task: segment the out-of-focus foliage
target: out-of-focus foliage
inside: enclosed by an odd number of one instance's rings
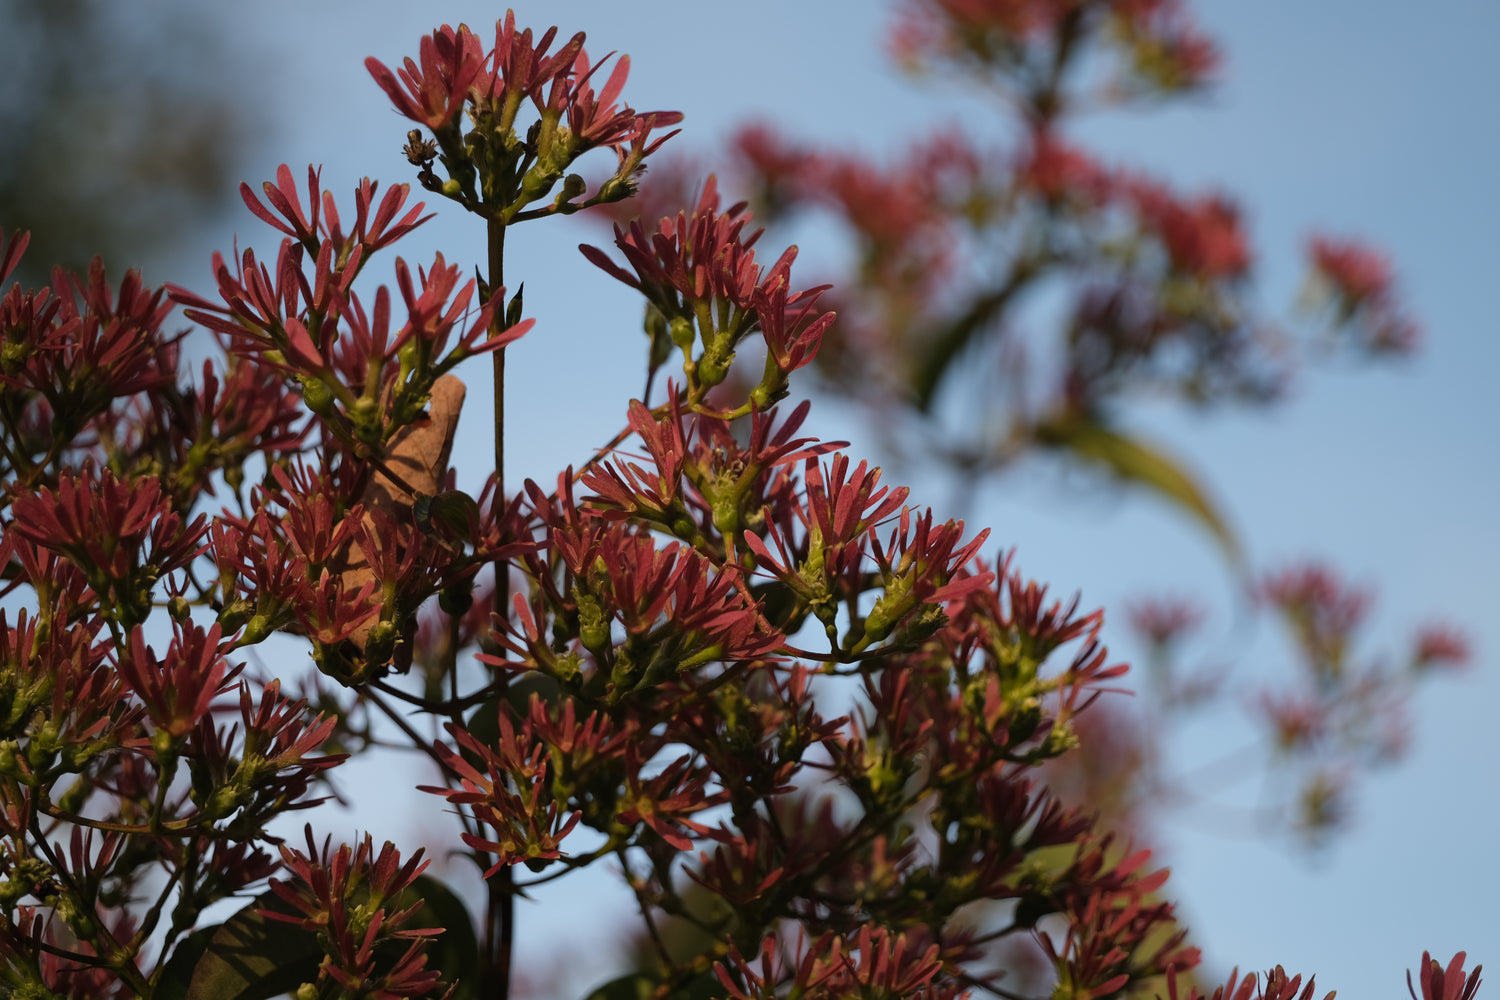
[[[107,3],[102,0],[0,0],[0,65],[5,65],[8,84],[0,89],[0,225],[8,232],[31,230],[32,247],[17,276],[24,283],[42,282],[41,261],[83,270],[96,253],[117,268],[149,263],[154,251],[171,247],[183,230],[232,193],[231,174],[237,156],[255,129],[241,103],[216,82],[231,79],[221,68],[234,52],[209,29],[209,8],[183,0]]]

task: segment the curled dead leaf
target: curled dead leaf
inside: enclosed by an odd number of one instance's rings
[[[419,493],[431,496],[440,492],[444,486],[458,421],[466,393],[466,386],[458,377],[448,374],[439,378],[432,387],[426,416],[399,430],[388,443],[384,462],[404,483]],[[410,519],[417,497],[391,480],[385,473],[375,470],[361,498],[367,525],[373,526],[371,512],[378,511],[398,520]],[[347,564],[340,574],[345,592],[356,591],[375,578],[368,559],[356,542],[349,549]],[[363,653],[371,631],[379,622],[378,608],[348,639]]]

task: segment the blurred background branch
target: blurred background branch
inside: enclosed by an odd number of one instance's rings
[[[182,0],[118,4],[94,0],[0,0],[0,60],[11,83],[0,88],[0,131],[5,152],[0,158],[0,228],[32,231],[31,247],[16,277],[27,286],[44,282],[52,264],[81,270],[98,254],[114,274],[128,267],[159,265],[188,231],[205,225],[213,214],[234,203],[235,177],[245,149],[263,129],[257,102],[233,94],[235,51],[218,31],[211,10]]]

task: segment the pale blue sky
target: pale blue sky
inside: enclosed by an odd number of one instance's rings
[[[1348,997],[1396,995],[1425,947],[1444,959],[1460,948],[1500,968],[1497,729],[1497,680],[1500,464],[1494,435],[1500,348],[1495,309],[1500,160],[1494,99],[1500,94],[1500,6],[1489,2],[1215,2],[1194,5],[1227,54],[1224,82],[1209,96],[1167,113],[1094,119],[1080,133],[1114,158],[1148,167],[1188,186],[1218,184],[1242,197],[1262,258],[1267,303],[1289,303],[1299,280],[1297,251],[1311,226],[1370,239],[1392,250],[1409,303],[1429,334],[1423,356],[1404,368],[1343,368],[1308,373],[1293,401],[1270,415],[1191,417],[1167,411],[1144,414],[1139,425],[1169,442],[1209,480],[1259,565],[1315,555],[1380,588],[1378,636],[1388,647],[1435,613],[1463,624],[1477,642],[1478,670],[1434,683],[1414,708],[1415,749],[1400,766],[1363,783],[1356,826],[1315,860],[1274,841],[1222,837],[1193,815],[1171,818],[1165,844],[1184,913],[1217,972],[1281,963]],[[747,117],[774,117],[793,133],[885,153],[938,122],[988,129],[986,119],[951,91],[915,89],[891,72],[880,50],[889,5],[851,0],[627,4],[590,1],[519,8],[522,23],[589,31],[591,52],[628,51],[634,66],[626,97],[637,107],[686,111],[684,142],[703,149]],[[324,163],[323,182],[341,195],[366,173],[389,183],[412,179],[399,150],[406,128],[361,67],[366,54],[394,64],[438,21],[488,26],[503,9],[489,4],[265,0],[221,15],[242,48],[239,89],[275,126],[242,169],[255,186],[280,164]],[[568,224],[526,227],[513,238],[508,278],[527,281],[526,305],[539,324],[512,353],[511,475],[549,478],[614,433],[628,395],[639,391],[639,301],[585,263],[571,246],[594,235]],[[1199,594],[1222,610],[1218,647],[1233,649],[1243,677],[1286,660],[1274,637],[1231,635],[1231,585],[1208,542],[1150,501],[1071,493],[1049,477],[1020,473],[984,492],[971,515],[1035,577],[1115,612],[1142,590]],[[549,955],[554,934],[594,955],[611,933],[619,893],[599,903],[564,888],[522,914],[521,954]],[[351,786],[361,805],[351,822],[399,840],[419,827],[384,773]],[[401,248],[408,260],[480,259],[481,232],[449,210]],[[207,251],[229,246],[230,232],[271,247],[248,213],[236,213],[221,234],[206,236],[170,277],[201,288],[208,286]],[[816,407],[814,428],[871,452],[858,421],[833,406]],[[1209,758],[1241,736],[1232,722],[1219,720],[1180,749],[1185,758]],[[483,421],[470,418],[456,454],[488,454]],[[946,503],[945,484],[912,482],[914,499]],[[470,413],[489,407],[482,377],[472,377]],[[468,485],[483,477],[479,459],[460,469]],[[802,242],[808,256],[819,254],[815,232]]]

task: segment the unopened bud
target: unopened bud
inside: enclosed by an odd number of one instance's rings
[[[697,371],[698,381],[703,385],[711,387],[719,385],[727,378],[730,365],[733,359],[732,353],[728,358],[715,356],[711,353],[706,353],[699,363]]]
[[[366,660],[371,665],[383,665],[389,662],[394,653],[395,647],[400,638],[400,632],[394,621],[379,621],[372,626],[365,641],[364,652]]]
[[[264,613],[251,617],[238,643],[242,645],[251,645],[263,641],[274,631],[270,617]],[[220,616],[221,623],[225,621],[230,609]],[[227,623],[224,628],[228,629]]]
[[[153,751],[158,759],[164,759],[173,753],[174,738],[171,733],[165,730],[159,729],[152,733],[150,740]]]
[[[636,189],[634,183],[627,178],[613,177],[606,181],[601,187],[597,196],[598,200],[602,203],[609,203],[623,200],[632,196]]]
[[[575,652],[571,652],[558,657],[553,667],[553,673],[560,684],[570,688],[576,688],[582,680],[581,657]]]
[[[774,380],[770,379],[762,381],[751,393],[750,400],[760,412],[764,412],[786,397],[789,393],[787,382],[783,376]]]
[[[585,180],[581,175],[575,173],[566,176],[560,193],[557,199],[559,205],[577,198],[585,192],[587,186]]]
[[[180,623],[186,623],[189,618],[191,605],[187,598],[179,594],[170,598],[167,605],[169,614],[174,621]]]
[[[379,434],[381,419],[380,407],[376,400],[364,395],[355,400],[348,413],[360,439],[372,443],[379,440]]]
[[[334,412],[336,401],[335,393],[322,379],[315,376],[299,375],[298,379],[301,384],[304,403],[312,412],[325,417]]]

